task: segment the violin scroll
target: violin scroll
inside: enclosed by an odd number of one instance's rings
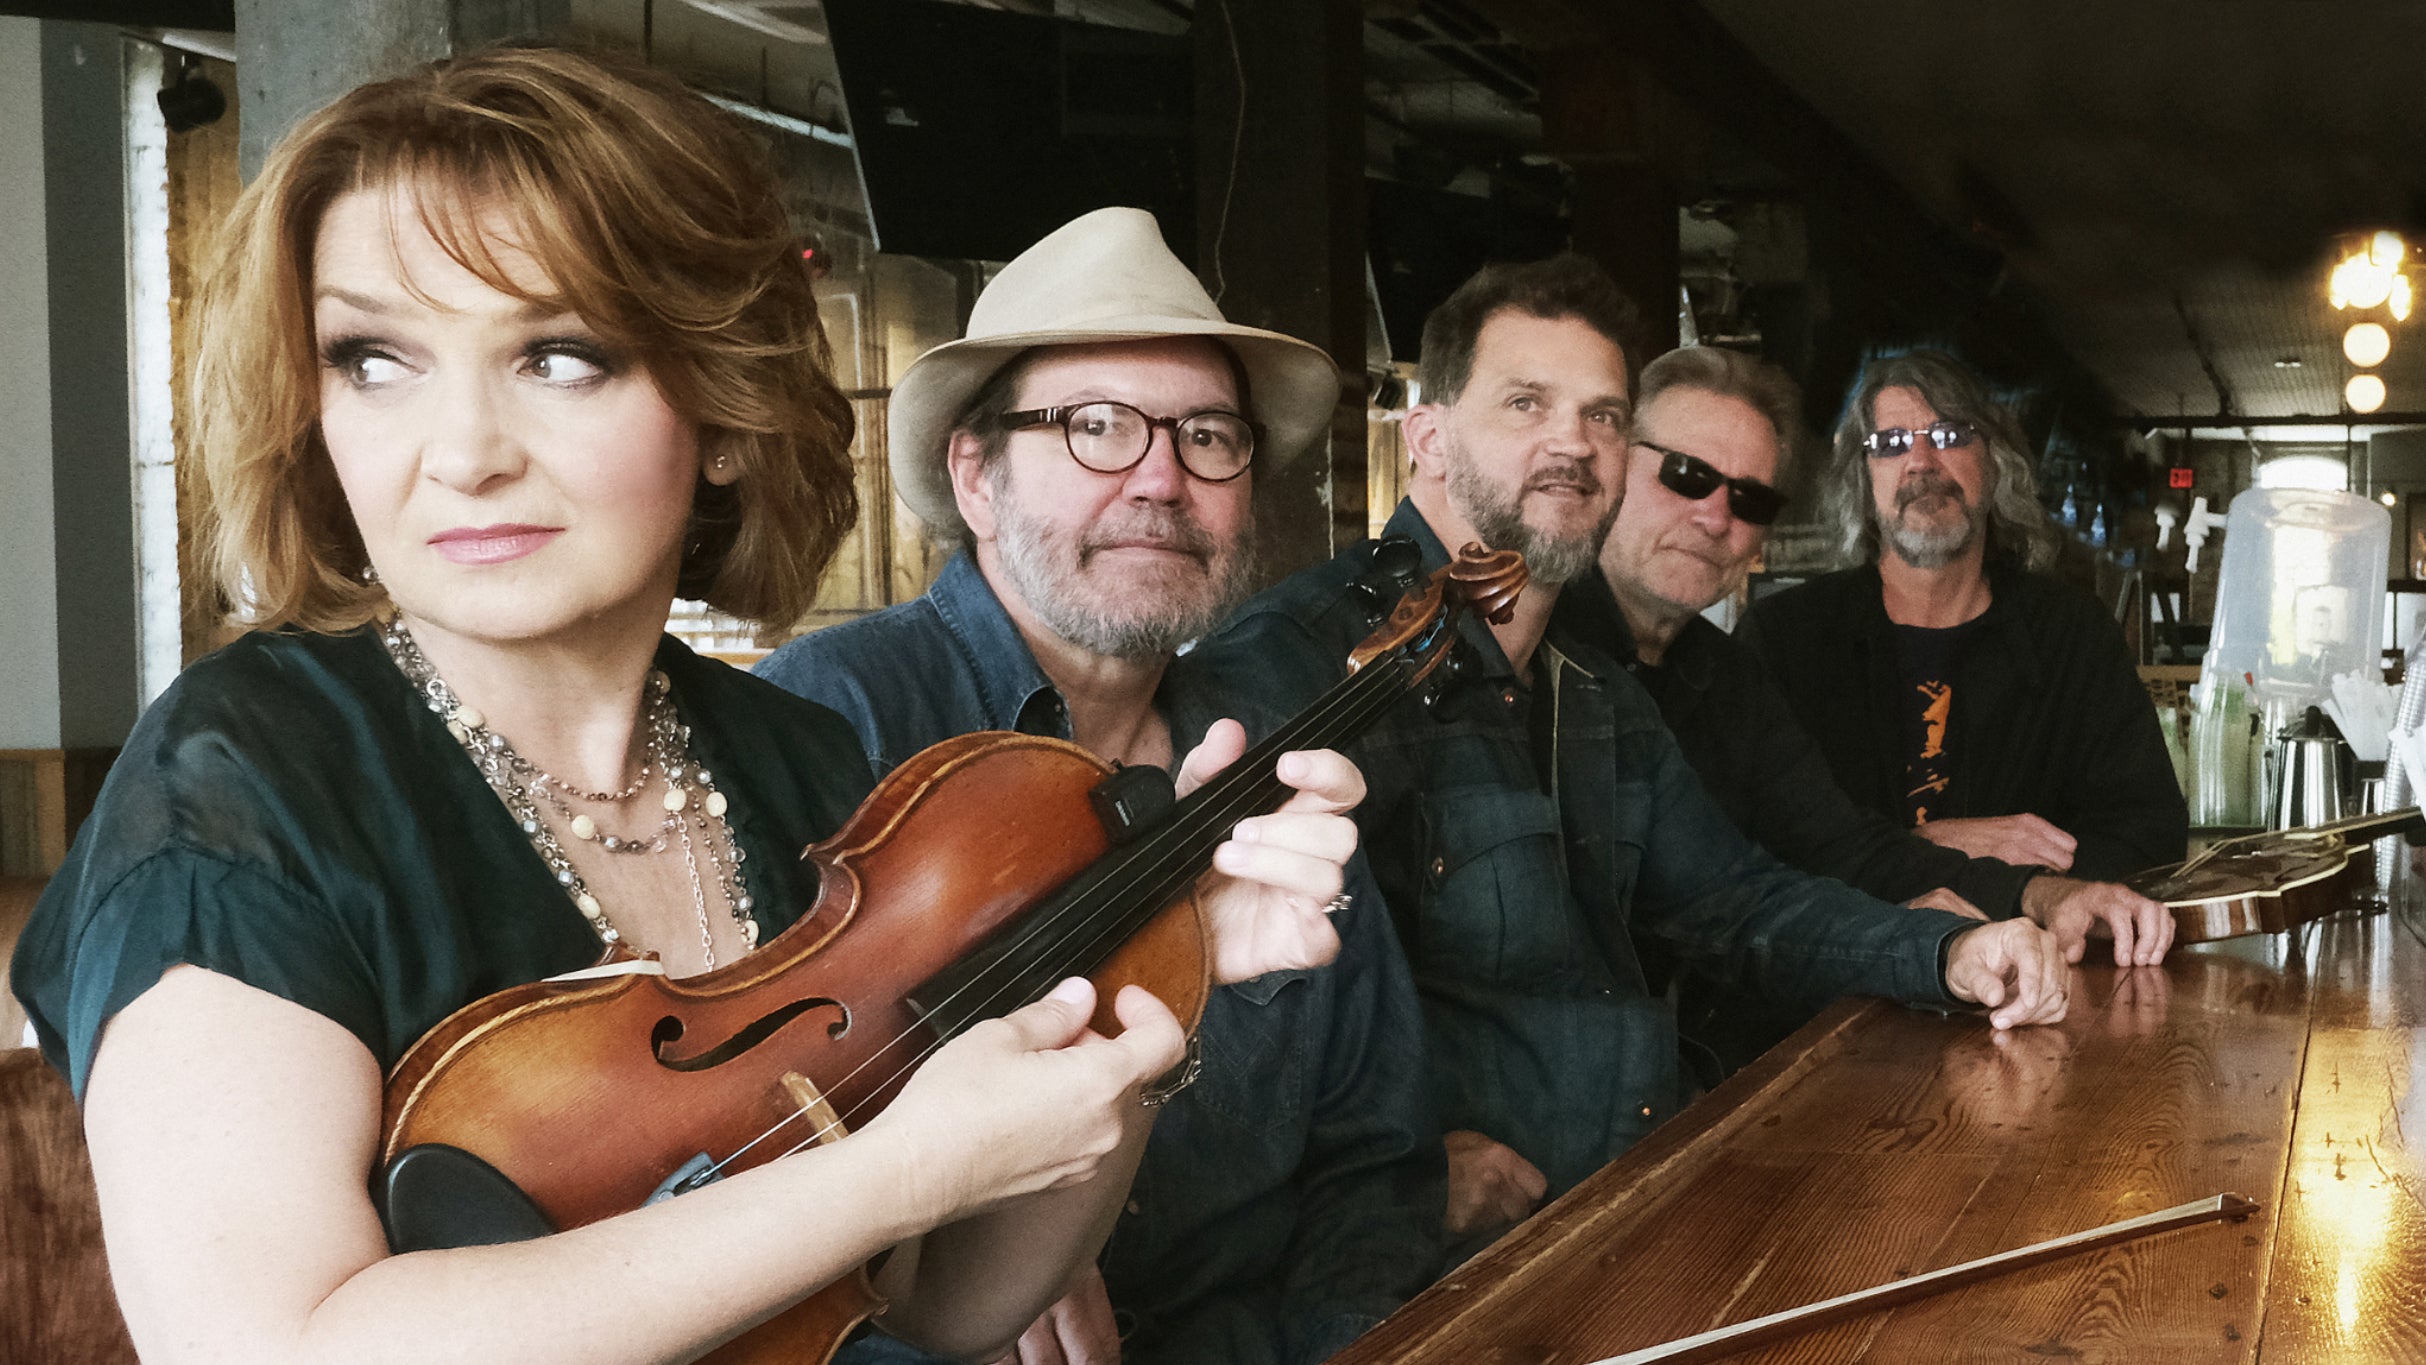
[[[1493,624],[1505,624],[1511,619],[1516,601],[1529,581],[1529,571],[1521,554],[1510,550],[1488,550],[1478,542],[1470,542],[1460,549],[1446,572],[1454,591],[1468,608]]]
[[[1471,542],[1447,565],[1404,593],[1380,625],[1355,648],[1348,661],[1349,672],[1356,672],[1396,652],[1411,648],[1423,656],[1419,671],[1428,675],[1445,652],[1448,636],[1436,629],[1459,611],[1472,610],[1495,623],[1505,623],[1529,578],[1522,555],[1512,551],[1491,551]]]

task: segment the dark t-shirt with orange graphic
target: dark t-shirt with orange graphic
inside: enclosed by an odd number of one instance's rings
[[[1934,811],[1943,809],[1957,770],[1947,746],[1948,723],[1954,701],[1954,684],[1963,643],[1977,624],[1976,620],[1944,629],[1896,625],[1903,684],[1899,692],[1898,719],[1906,761],[1906,815],[1914,826],[1928,822]]]

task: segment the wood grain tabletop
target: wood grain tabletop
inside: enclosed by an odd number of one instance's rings
[[[1977,1015],[1943,1015],[1876,1001],[1844,1001],[1336,1357],[1337,1365],[1579,1365],[1820,1299],[2229,1191],[2261,1201],[2255,1218],[2180,1230],[2076,1256],[1730,1357],[1744,1362],[2426,1362],[2426,1189],[2426,1117],[2416,1093],[2426,1089],[2426,922],[2408,910],[2335,916],[2300,931],[2178,950],[2162,968],[2079,967],[2064,1023],[1996,1036]]]

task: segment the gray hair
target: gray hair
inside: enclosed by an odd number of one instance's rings
[[[1659,395],[1672,389],[1696,390],[1746,403],[1771,427],[1777,443],[1778,460],[1772,486],[1785,487],[1801,443],[1801,394],[1798,384],[1782,369],[1758,358],[1715,346],[1693,345],[1665,352],[1641,371],[1637,413],[1647,410]]]
[[[1890,387],[1915,389],[1943,419],[1968,423],[1979,432],[1989,454],[1986,518],[1987,559],[2040,570],[2054,560],[2060,539],[2038,498],[2033,462],[2018,420],[2006,406],[1996,400],[1983,378],[1961,360],[1938,350],[1915,350],[1874,358],[1864,367],[1837,427],[1823,496],[1842,531],[1844,548],[1864,564],[1877,558],[1881,548],[1864,439],[1875,429],[1872,414],[1878,394]]]

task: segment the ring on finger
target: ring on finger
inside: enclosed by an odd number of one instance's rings
[[[1321,908],[1326,916],[1335,916],[1344,912],[1352,906],[1354,899],[1353,894],[1342,892],[1328,899]]]

